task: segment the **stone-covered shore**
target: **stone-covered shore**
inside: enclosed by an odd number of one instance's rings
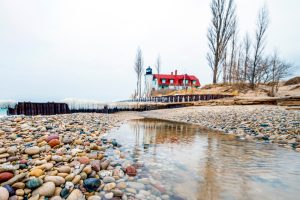
[[[32,117],[16,116],[0,118],[0,200],[28,199],[33,200],[40,200],[44,199],[55,200],[65,199],[70,200],[84,200],[121,199],[125,200],[144,199],[156,200],[181,199],[168,195],[161,184],[145,176],[147,172],[143,171],[144,163],[134,161],[118,142],[117,138],[110,140],[105,137],[105,133],[118,126],[125,121],[141,116],[197,124],[208,128],[237,136],[241,140],[277,143],[282,146],[300,151],[300,111],[285,110],[283,107],[265,106],[213,106],[189,107],[173,109],[149,111],[140,113],[133,113],[127,112],[112,114],[74,114],[50,116],[36,116]]]
[[[189,107],[173,109],[149,111],[143,113],[143,116],[148,117],[188,123],[197,124],[203,127],[208,128],[228,134],[236,135],[241,140],[277,143],[281,146],[299,151],[300,151],[300,111],[292,110],[287,110],[283,107],[279,106],[261,105],[255,105],[247,106],[207,106]]]
[[[133,117],[130,113],[122,113],[109,115],[105,114],[78,114],[47,116],[23,117],[6,117],[0,119],[0,181],[1,185],[0,190],[0,200],[10,200],[19,199],[40,200],[44,199],[55,200],[59,200],[63,199],[72,200],[129,199],[144,199],[144,195],[149,199],[157,199],[157,197],[152,195],[149,191],[150,184],[153,190],[159,191],[150,180],[139,175],[143,163],[134,163],[126,151],[122,150],[121,146],[116,139],[109,140],[103,136],[105,132],[120,125],[120,123]],[[159,199],[170,199],[167,195],[163,196]]]

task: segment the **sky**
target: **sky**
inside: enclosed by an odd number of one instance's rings
[[[136,83],[136,76],[133,68],[136,51],[139,46],[143,51],[144,67],[153,66],[159,54],[162,62],[162,73],[170,73],[176,69],[181,73],[186,73],[196,75],[202,84],[212,83],[211,71],[207,63],[206,56],[208,49],[206,33],[211,17],[209,5],[210,0],[99,0],[43,0],[0,0],[0,99],[12,99],[18,101],[56,101],[68,98],[86,99],[104,101],[111,101],[128,99],[135,89]],[[300,65],[300,47],[299,43],[300,27],[300,0],[236,0],[239,29],[239,33],[241,37],[247,32],[253,37],[258,10],[265,4],[268,8],[271,21],[267,34],[267,40],[266,53],[272,53],[273,49],[277,49],[281,57],[298,66]],[[300,70],[297,66],[294,71],[295,76],[300,74]]]

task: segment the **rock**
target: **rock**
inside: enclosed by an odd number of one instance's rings
[[[107,176],[112,176],[112,172],[107,170],[101,170],[99,173],[100,177],[103,178]]]
[[[29,155],[34,155],[39,153],[40,152],[40,148],[37,146],[32,146],[34,147],[30,147],[25,149],[25,153]]]
[[[49,197],[53,196],[53,195],[55,191],[55,184],[52,182],[47,182],[45,183],[41,186],[35,190],[33,191],[32,195],[40,194],[38,195],[43,196]]]
[[[125,174],[124,174],[123,170],[119,169],[114,169],[113,174],[113,176],[118,176],[120,178],[124,177]]]
[[[80,175],[76,175],[72,181],[73,184],[76,184],[80,181],[81,177]]]
[[[120,182],[117,184],[117,188],[121,189],[121,190],[126,188],[127,186],[128,185],[124,182]]]
[[[54,186],[59,186],[65,183],[65,179],[59,176],[46,176],[44,180],[46,182],[52,182],[56,185]]]
[[[4,172],[0,173],[0,183],[7,181],[13,177],[15,175],[13,173],[9,172]]]
[[[52,140],[55,139],[59,140],[59,136],[55,134],[51,134],[53,135],[49,135],[46,140],[47,144],[48,143]]]
[[[62,156],[59,156],[55,155],[51,157],[51,160],[58,162],[62,162],[63,160]]]
[[[0,160],[2,158],[6,158],[10,156],[8,153],[3,153],[5,154],[0,154]]]
[[[64,144],[71,144],[73,142],[73,138],[67,135],[66,137],[65,135],[62,141]]]
[[[1,196],[0,194],[0,200],[8,200],[9,198],[9,194],[7,190],[5,189],[7,188],[1,187],[0,188],[0,192]]]
[[[99,196],[94,195],[87,198],[89,199],[86,200],[101,200],[101,197]]]
[[[136,176],[137,172],[135,168],[136,167],[130,166],[128,166],[125,171],[126,171],[126,174],[130,176]]]
[[[109,191],[115,188],[116,187],[116,183],[112,182],[114,183],[109,183],[104,186],[103,190],[105,191]]]
[[[51,170],[53,168],[53,164],[51,163],[46,163],[41,166],[41,167],[47,171]]]
[[[76,174],[72,173],[68,175],[65,177],[66,182],[67,181],[72,181],[74,179],[75,175]]]
[[[127,182],[127,186],[131,188],[133,188],[139,190],[146,188],[144,187],[146,186],[142,183],[136,182]]]
[[[83,172],[85,172],[87,174],[91,174],[92,172],[92,167],[90,165],[86,166],[83,170]]]
[[[137,193],[136,189],[132,188],[126,188],[125,190],[130,193],[135,194]]]
[[[78,160],[81,164],[89,164],[90,163],[90,159],[88,157],[84,156],[83,157],[79,157]]]
[[[73,190],[74,186],[75,185],[71,182],[66,182],[65,187],[65,188],[69,190]]]
[[[102,170],[106,170],[110,163],[108,160],[104,160],[106,161],[101,162],[101,168]]]
[[[78,189],[74,189],[76,190],[73,190],[66,200],[85,200],[85,198],[81,191]]]
[[[39,200],[40,198],[39,199],[40,195],[38,194],[34,195],[33,196],[28,199],[30,200]]]
[[[18,152],[18,148],[15,146],[11,146],[13,147],[9,147],[7,150],[7,153],[11,154],[9,155],[14,155]]]
[[[14,176],[14,177],[7,181],[1,184],[2,185],[10,185],[14,184],[14,183],[19,181],[20,180],[21,180],[28,175],[26,174],[28,173],[22,173],[20,174]]]
[[[20,167],[8,164],[2,164],[4,165],[0,165],[0,172],[12,172],[18,169]]]
[[[61,173],[70,173],[71,172],[71,168],[68,166],[62,166],[58,168],[58,171]]]
[[[24,194],[24,190],[22,189],[17,189],[16,191],[16,195],[21,196],[25,195]]]
[[[99,172],[101,169],[101,161],[99,160],[94,160],[91,162],[91,166],[94,171]]]
[[[24,189],[25,187],[25,183],[21,182],[16,182],[18,183],[14,183],[12,186],[13,188],[20,189]]]
[[[114,189],[112,190],[113,196],[118,197],[122,197],[123,193],[121,190],[117,189]]]
[[[99,188],[100,184],[101,184],[100,179],[94,178],[87,178],[89,179],[85,179],[83,183],[84,187],[89,191],[95,191]]]
[[[0,154],[8,152],[7,151],[7,149],[5,148],[0,148]]]
[[[107,193],[104,195],[105,199],[112,199],[114,194],[111,192],[109,193]]]
[[[10,196],[9,200],[18,200],[18,196],[16,195],[12,195],[14,196]]]
[[[50,200],[64,200],[59,196],[53,196],[55,197],[51,197]]]
[[[29,174],[31,176],[39,177],[44,174],[44,171],[38,168],[34,168]]]
[[[43,181],[39,178],[32,178],[34,179],[29,179],[26,183],[26,187],[30,189],[34,189],[40,187],[43,183]]]
[[[56,146],[60,145],[60,141],[57,139],[53,139],[48,142],[49,146],[53,147],[52,148]]]
[[[67,189],[68,188],[63,188],[60,192],[60,196],[64,199],[66,199],[70,194],[71,190]]]
[[[3,187],[8,191],[9,195],[10,196],[14,196],[15,194],[15,190],[9,185],[4,185]]]
[[[115,178],[108,176],[107,176],[103,178],[103,182],[106,183],[108,183],[115,182]]]

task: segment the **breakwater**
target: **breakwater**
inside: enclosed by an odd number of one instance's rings
[[[65,103],[58,103],[50,102],[44,103],[24,102],[20,102],[16,104],[14,108],[8,108],[8,115],[46,115],[65,114],[70,113],[70,111],[68,105]]]
[[[201,101],[205,101],[224,98],[233,97],[231,95],[207,94],[203,95],[183,95],[165,96],[159,97],[143,98],[118,102],[108,103],[89,102],[81,103],[77,103],[72,101],[60,102],[57,103],[53,102],[42,103],[28,102],[19,102],[13,107],[8,108],[8,115],[53,115],[58,114],[81,113],[114,113],[124,111],[142,111],[162,109],[177,108],[190,106],[194,106],[194,102]]]

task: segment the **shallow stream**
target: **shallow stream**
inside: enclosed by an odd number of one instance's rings
[[[116,138],[118,142],[122,144],[123,148],[131,157],[134,161],[144,164],[141,170],[141,176],[157,181],[161,186],[165,194],[169,195],[170,199],[187,199],[191,200],[202,199],[224,199],[228,200],[237,199],[262,199],[266,200],[281,199],[300,199],[300,153],[280,147],[274,144],[254,143],[243,142],[235,139],[235,137],[211,132],[194,125],[149,119],[141,119],[139,120],[133,120],[108,134],[110,138]]]

